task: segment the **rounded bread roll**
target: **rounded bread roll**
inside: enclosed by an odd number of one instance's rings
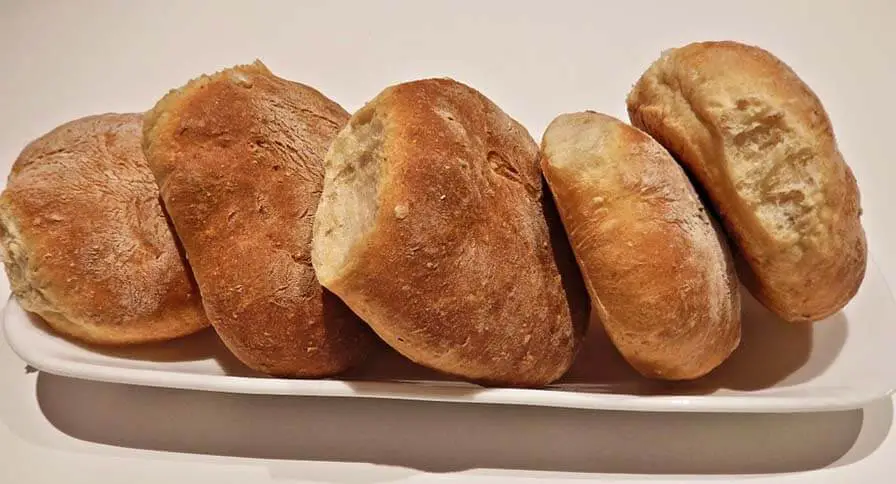
[[[158,200],[158,190],[141,149],[142,114],[103,114],[74,120],[59,127],[29,144],[15,162],[0,201],[0,250],[13,293],[24,309],[41,316],[54,330],[86,343],[120,345],[166,340],[186,335],[208,326],[196,287]]]
[[[788,66],[765,50],[733,42],[702,42],[667,51],[642,76],[627,98],[631,122],[661,142],[697,180],[708,195],[745,263],[740,278],[760,301],[784,319],[795,322],[820,320],[840,309],[855,295],[864,277],[867,247],[860,219],[859,191],[854,177],[838,149],[829,118],[815,94]]]
[[[427,79],[389,87],[356,113],[335,139],[327,155],[324,188],[315,223],[312,259],[321,282],[348,303],[388,344],[412,360],[437,370],[481,383],[512,386],[541,386],[560,378],[574,360],[587,320],[573,317],[554,257],[542,205],[542,182],[538,165],[538,148],[525,129],[476,90],[450,79]]]
[[[595,307],[608,335],[625,359],[644,376],[672,380],[693,379],[704,375],[723,362],[738,345],[740,338],[740,303],[737,280],[726,244],[714,227],[685,174],[668,153],[648,135],[609,116],[591,112],[559,115],[548,127],[542,140],[542,166]]]
[[[147,115],[144,140],[146,156],[158,183],[164,203],[189,258],[211,323],[230,350],[247,366],[270,375],[314,377],[335,375],[363,360],[374,338],[367,327],[334,295],[324,290],[317,281],[310,259],[312,223],[323,181],[322,160],[328,145],[349,115],[337,104],[310,87],[274,76],[260,61],[198,78],[163,97]]]

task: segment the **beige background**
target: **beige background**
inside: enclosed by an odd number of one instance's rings
[[[0,165],[4,174],[25,143],[64,121],[96,112],[145,110],[163,93],[200,73],[260,58],[277,74],[316,86],[352,111],[390,83],[427,76],[450,76],[479,88],[539,137],[544,127],[558,113],[589,108],[624,117],[624,98],[631,84],[662,49],[696,40],[729,38],[758,44],[781,56],[813,87],[829,111],[843,152],[858,177],[872,255],[890,281],[896,279],[896,221],[892,183],[896,169],[892,159],[896,34],[896,2],[771,1],[507,2],[335,2],[161,1],[0,2]],[[770,474],[749,482],[824,482],[884,480],[896,456],[896,435],[888,437],[894,407],[888,399],[864,410],[810,415],[730,416],[646,415],[518,408],[234,396],[135,388],[31,374],[5,344],[0,344],[0,482],[30,483],[205,482],[382,482],[547,477],[577,479],[587,475],[632,483],[656,474],[707,474],[706,480],[724,479],[724,474]],[[0,297],[9,291],[2,277]],[[668,483],[694,479],[666,477]]]

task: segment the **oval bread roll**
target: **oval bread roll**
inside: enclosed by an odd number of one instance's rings
[[[542,143],[542,168],[555,199],[592,300],[607,333],[624,358],[644,376],[672,380],[693,379],[704,375],[725,361],[740,341],[740,303],[737,280],[726,244],[715,229],[684,172],[659,144],[642,132],[611,117],[592,112],[559,115],[547,128]]]
[[[39,315],[55,330],[80,341],[97,344],[120,345],[166,340],[186,335],[208,326],[197,290],[158,200],[158,190],[141,149],[142,114],[106,114],[82,118],[65,124],[29,144],[14,163],[7,186],[0,198],[0,250],[13,293],[24,309]]]
[[[391,86],[355,114],[334,141],[326,157],[324,190],[316,217],[312,259],[321,282],[338,295],[390,345],[411,360],[440,371],[485,384],[538,387],[560,378],[572,363],[587,321],[574,321],[555,261],[542,206],[542,183],[538,165],[538,148],[524,128],[473,88],[448,79],[428,79]]]
[[[144,141],[147,158],[158,183],[164,203],[189,258],[211,322],[226,345],[247,366],[270,375],[318,377],[336,374],[361,361],[374,339],[369,330],[341,301],[318,284],[310,259],[312,222],[323,182],[322,160],[328,145],[349,116],[341,107],[310,87],[276,77],[259,62],[199,78],[168,94],[147,114]]]
[[[713,203],[746,264],[740,278],[762,303],[787,321],[817,321],[839,310],[855,295],[864,276],[867,247],[860,219],[859,193],[854,176],[838,150],[830,121],[818,98],[788,66],[765,50],[732,42],[704,42],[668,51],[647,70],[628,96],[628,111],[633,124],[659,140],[697,179]]]

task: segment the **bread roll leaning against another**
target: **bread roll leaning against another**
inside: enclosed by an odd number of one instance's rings
[[[560,115],[548,126],[542,141],[542,166],[595,307],[608,335],[625,359],[644,376],[672,380],[693,379],[704,375],[724,361],[738,345],[740,338],[740,303],[737,280],[725,240],[717,232],[682,169],[666,151],[648,135],[609,116],[591,112]]]
[[[54,330],[82,342],[107,345],[122,345],[166,340],[188,335],[208,326],[198,292],[158,200],[158,190],[141,149],[142,114],[105,114],[76,119],[55,129],[29,144],[16,159],[0,202],[0,250],[14,296],[25,310],[40,315]]]
[[[758,300],[785,320],[795,322],[820,320],[842,308],[856,293],[864,277],[867,247],[860,219],[859,191],[854,177],[838,149],[829,118],[817,96],[788,66],[765,50],[733,42],[699,42],[668,51],[646,71],[628,96],[628,111],[633,124],[659,140],[701,184],[719,214],[745,263],[740,277]]]
[[[324,188],[316,218],[312,258],[321,282],[344,300],[389,344],[414,362],[479,383],[512,386],[543,386],[561,377],[572,363],[588,320],[573,317],[554,258],[544,215],[537,146],[523,127],[476,90],[450,79],[429,79],[391,86],[358,111],[335,139],[327,155]]]
[[[337,104],[310,87],[276,77],[260,61],[198,78],[162,98],[146,116],[144,148],[165,205],[189,258],[211,322],[226,345],[247,366],[270,375],[316,377],[336,374],[363,360],[373,340],[370,330],[336,297],[318,284],[310,259],[311,229],[323,179],[322,159],[331,140],[349,117]]]

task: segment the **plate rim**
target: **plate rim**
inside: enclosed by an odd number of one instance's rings
[[[60,358],[52,354],[33,350],[23,340],[31,322],[14,314],[15,310],[25,313],[12,294],[2,311],[4,335],[8,345],[24,362],[41,371],[64,377],[108,383],[237,394],[388,399],[476,404],[518,405],[616,411],[726,413],[796,413],[855,409],[879,399],[888,397],[894,392],[893,388],[853,388],[845,394],[811,397],[768,395],[692,395],[684,396],[662,395],[651,396],[576,392],[565,390],[539,389],[493,388],[425,383],[358,381],[331,379],[291,379],[173,372],[159,369],[117,367]]]

